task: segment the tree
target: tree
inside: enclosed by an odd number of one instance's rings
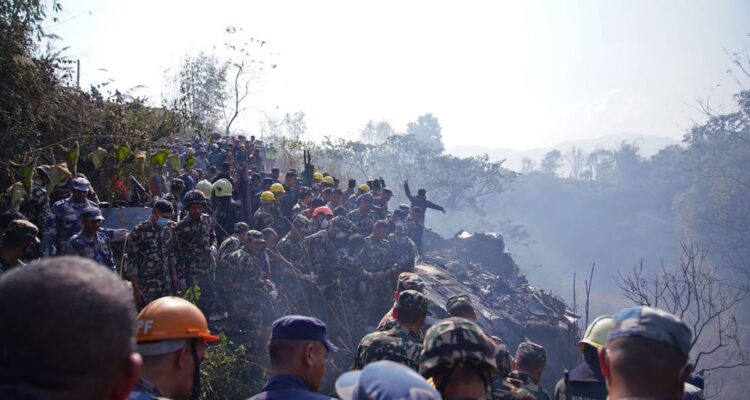
[[[300,140],[301,137],[305,135],[307,128],[305,118],[305,113],[300,111],[301,112],[286,113],[283,119],[282,124],[284,130],[289,137],[294,140]]]
[[[418,140],[432,147],[436,150],[441,153],[444,151],[444,147],[442,139],[441,127],[436,117],[429,113],[418,117],[417,121],[408,123],[406,132],[408,135],[412,135]]]
[[[709,372],[750,366],[750,355],[741,346],[738,333],[738,322],[735,314],[739,306],[749,295],[748,286],[720,279],[716,270],[707,264],[705,249],[700,245],[682,243],[682,257],[675,269],[664,266],[650,278],[644,271],[643,262],[630,273],[618,274],[617,283],[626,298],[636,304],[660,308],[675,314],[690,326],[693,333],[691,356],[698,370]]]
[[[570,177],[573,179],[581,179],[584,169],[585,165],[586,157],[583,151],[577,147],[573,146],[565,155],[565,160],[567,161],[570,172]]]
[[[555,149],[550,151],[545,154],[540,162],[540,171],[546,174],[556,175],[558,170],[562,165],[562,155],[560,151]]]
[[[527,175],[533,172],[535,168],[535,162],[531,159],[527,157],[522,158],[522,163],[521,172],[522,174]]]
[[[194,56],[185,56],[178,70],[172,76],[167,78],[173,89],[172,97],[167,104],[183,118],[183,131],[189,131],[199,133],[212,132],[217,129],[222,117],[223,105],[227,96],[226,92],[228,64],[222,61],[215,55],[200,52]]]
[[[612,151],[603,149],[596,149],[589,154],[586,159],[586,166],[592,178],[598,181],[606,180],[610,178],[614,169],[614,161],[612,155]]]
[[[370,120],[360,132],[360,137],[362,141],[366,143],[377,144],[383,143],[391,136],[395,134],[395,131],[389,122],[384,120],[375,122],[376,121]]]

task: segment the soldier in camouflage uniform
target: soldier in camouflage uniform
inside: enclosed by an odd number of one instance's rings
[[[390,258],[394,264],[397,272],[414,272],[417,255],[417,247],[408,235],[408,227],[402,223],[396,225],[395,233],[389,236],[390,252]]]
[[[309,206],[313,199],[313,195],[311,189],[306,187],[302,187],[300,191],[299,198],[298,202],[292,208],[291,212],[291,216],[293,217],[304,212]]]
[[[227,333],[231,339],[246,344],[250,347],[249,354],[261,351],[261,343],[263,335],[263,310],[269,302],[269,291],[270,283],[264,279],[260,259],[263,250],[264,242],[262,234],[251,229],[248,233],[243,247],[230,255],[226,261],[227,274],[232,278],[225,288],[226,297],[222,299],[227,305],[229,315],[232,326],[228,327]]]
[[[127,238],[127,259],[125,276],[131,281],[136,305],[140,309],[155,299],[175,293],[178,282],[177,277],[173,235],[174,223],[171,219],[174,210],[170,202],[160,200],[154,204],[151,217],[147,220],[137,225]]]
[[[224,260],[230,255],[242,247],[248,231],[250,230],[249,225],[243,222],[238,222],[234,224],[234,233],[222,242],[218,250],[218,257],[220,260]]]
[[[426,332],[420,359],[419,373],[435,386],[444,398],[487,398],[487,383],[492,375],[496,370],[496,364],[493,345],[477,324],[464,318],[452,317],[443,320],[434,325]]]
[[[260,206],[253,216],[253,226],[255,230],[260,231],[268,227],[272,227],[274,223],[273,209],[275,196],[271,191],[265,191],[260,194]]]
[[[179,178],[173,178],[170,183],[170,192],[165,195],[162,199],[171,203],[174,210],[174,216],[171,218],[175,221],[179,221],[183,211],[183,206],[182,201],[183,193],[185,188],[185,184],[183,180]]]
[[[81,214],[81,221],[83,228],[80,232],[72,236],[69,240],[67,246],[67,254],[79,256],[92,259],[116,272],[116,267],[108,235],[100,230],[101,224],[104,219],[100,210],[94,206],[83,210]]]
[[[284,213],[284,207],[283,202],[286,195],[286,191],[283,185],[279,183],[274,183],[271,188],[271,191],[274,195],[274,203],[271,209],[271,214],[273,218],[273,221],[270,226],[264,227],[264,229],[269,227],[274,229],[277,234],[283,237],[288,233],[291,228],[291,224]]]
[[[42,249],[44,255],[49,256],[67,253],[66,247],[69,239],[81,230],[80,217],[83,210],[90,207],[99,208],[95,203],[87,199],[87,195],[90,188],[90,182],[84,178],[75,178],[72,182],[72,191],[70,196],[66,199],[58,201],[51,207],[47,222]]]
[[[217,268],[215,274],[215,284],[217,300],[214,302],[212,310],[214,314],[222,315],[228,312],[225,300],[229,294],[226,290],[231,286],[231,282],[234,278],[229,274],[228,261],[233,253],[241,249],[246,241],[249,230],[249,225],[243,222],[238,222],[234,224],[234,233],[222,242],[218,250]]]
[[[287,269],[286,273],[277,274],[275,281],[282,303],[282,310],[287,310],[286,314],[295,314],[306,315],[312,313],[311,306],[312,287],[309,280],[311,272],[311,261],[303,238],[309,222],[303,215],[296,215],[293,220],[292,229],[277,245],[277,253],[291,264]]]
[[[309,252],[313,268],[313,272],[317,277],[317,287],[313,293],[317,301],[313,301],[317,309],[314,313],[320,316],[327,317],[326,313],[333,310],[328,309],[329,302],[326,294],[333,289],[336,279],[336,256],[338,249],[345,247],[352,232],[353,226],[346,218],[340,217],[333,218],[328,229],[319,231],[305,239],[309,246]],[[330,321],[332,319],[324,318]]]
[[[488,391],[491,391],[491,388],[508,377],[512,370],[512,365],[513,359],[504,342],[498,336],[490,336],[490,339],[495,346],[495,359],[497,367],[497,371],[493,374],[492,379],[489,385]]]
[[[393,314],[398,299],[398,295],[403,291],[408,290],[414,290],[424,294],[425,283],[417,274],[409,272],[403,272],[399,274],[397,281],[396,288],[394,295],[394,305],[382,318],[376,329],[378,331],[384,331],[392,328],[397,324]]]
[[[185,291],[197,285],[200,287],[201,295],[197,305],[207,315],[214,295],[214,288],[213,271],[214,259],[218,254],[213,222],[210,216],[202,212],[207,200],[205,195],[197,190],[192,190],[185,195],[184,202],[188,215],[178,223],[174,229],[175,249],[177,260],[177,273],[182,285],[183,279]]]
[[[513,364],[514,364],[514,369],[504,381],[493,381],[489,388],[490,392],[490,399],[497,400],[549,400],[550,398],[546,391],[538,385],[546,364],[546,351],[542,346],[531,342],[522,342],[518,347]]]
[[[232,199],[232,183],[226,179],[221,179],[213,184],[214,206],[213,212],[215,223],[215,231],[217,239],[217,243],[223,243],[225,239],[234,233],[234,223],[240,220],[241,212],[241,203]]]
[[[392,190],[388,188],[384,188],[379,195],[374,201],[375,210],[378,220],[385,220],[389,217],[390,213],[388,209],[388,203],[393,195]]]
[[[381,332],[374,332],[365,336],[360,342],[357,351],[354,369],[361,369],[369,363],[381,360],[389,360],[402,364],[415,370],[419,369],[419,359],[422,349],[421,338],[418,332],[424,323],[428,309],[428,300],[422,293],[412,290],[407,290],[400,293],[395,310],[397,325],[389,330]]]
[[[31,222],[38,227],[45,227],[47,224],[47,219],[50,213],[50,208],[49,199],[45,188],[49,183],[49,178],[45,169],[38,166],[35,170],[36,174],[33,181],[30,196],[22,201],[19,207],[19,211]],[[26,254],[29,259],[41,258],[42,254],[42,249],[39,243],[35,242],[31,250]],[[39,236],[40,242],[43,237],[43,232],[39,232]]]
[[[363,267],[368,273],[377,275],[376,279],[370,281],[368,292],[368,300],[365,306],[366,313],[369,323],[375,325],[385,311],[389,309],[392,303],[391,293],[397,278],[397,274],[390,259],[390,244],[385,238],[387,234],[387,224],[383,221],[378,221],[375,226],[372,234],[366,238],[366,243],[363,253]]]
[[[374,225],[377,220],[377,217],[375,213],[372,209],[372,204],[374,200],[371,194],[367,193],[359,197],[359,208],[351,211],[347,214],[347,218],[356,226],[358,233],[366,237],[366,236],[372,234]]]

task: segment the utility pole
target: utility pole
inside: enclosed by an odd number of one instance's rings
[[[77,86],[80,90],[80,59],[79,59],[77,60],[76,61],[77,65],[77,69],[76,78]]]

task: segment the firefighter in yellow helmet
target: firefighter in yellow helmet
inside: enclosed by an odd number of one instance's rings
[[[260,194],[260,199],[261,205],[255,213],[253,217],[253,229],[260,231],[272,225],[273,221],[273,215],[272,213],[275,201],[275,196],[273,192],[269,191],[265,191]]]
[[[560,400],[566,399],[566,394],[569,390],[571,398],[599,399],[603,400],[607,398],[608,394],[604,378],[600,371],[598,356],[598,350],[605,347],[614,319],[608,315],[603,315],[595,319],[587,328],[579,344],[579,349],[583,358],[580,364],[571,370],[568,375],[568,383],[564,377],[558,381],[555,388],[555,399]]]
[[[206,344],[220,340],[218,336],[212,336],[209,330],[206,317],[197,307],[188,301],[178,297],[162,297],[148,304],[138,315],[136,321],[137,330],[136,334],[137,348],[143,359],[142,375],[128,399],[133,400],[147,400],[165,398],[177,400],[197,399],[200,394],[200,365],[203,360]]]

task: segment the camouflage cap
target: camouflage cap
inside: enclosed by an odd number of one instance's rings
[[[17,219],[11,221],[5,231],[5,235],[9,241],[14,241],[21,242],[25,240],[29,240],[39,242],[38,236],[39,230],[34,224],[26,220]]]
[[[401,292],[407,290],[414,290],[424,294],[425,285],[423,280],[415,273],[407,272],[403,272],[399,274],[397,282],[396,291],[400,293]]]
[[[535,364],[542,364],[546,363],[546,351],[543,346],[529,341],[520,343],[517,349],[515,356],[515,360],[528,360]]]
[[[234,224],[234,233],[239,234],[247,232],[251,229],[250,228],[248,224],[244,222],[238,222]]]
[[[395,231],[396,235],[401,236],[408,236],[409,232],[408,226],[404,223],[398,223],[397,222]]]
[[[175,178],[171,180],[170,184],[170,188],[181,188],[185,187],[185,184],[183,180],[179,178]]]
[[[82,191],[86,192],[90,190],[90,182],[84,177],[76,177],[76,178],[72,180],[72,186],[73,190],[78,191]]]
[[[258,243],[265,243],[265,240],[262,233],[256,230],[251,230],[249,231],[248,232],[247,239],[253,242]]]
[[[87,207],[82,210],[80,217],[81,220],[90,221],[102,221],[106,218],[104,218],[100,209],[96,207],[90,206],[92,207]]]
[[[414,314],[427,314],[429,302],[425,295],[415,290],[405,290],[400,293],[395,308],[402,311],[407,311]]]
[[[452,310],[462,307],[474,309],[472,303],[470,296],[466,294],[456,295],[452,296],[447,300],[446,305],[446,309],[450,314]]]
[[[609,342],[615,339],[629,337],[639,337],[663,343],[677,350],[688,357],[691,349],[692,333],[688,326],[676,316],[663,310],[645,306],[640,306],[622,310],[613,315],[613,322],[608,341]]]
[[[342,216],[337,216],[339,217],[334,217],[331,221],[331,226],[336,230],[344,232],[351,232],[355,231],[353,223],[349,219]]]
[[[500,338],[496,336],[491,336],[490,339],[493,343],[495,347],[495,359],[497,367],[497,374],[502,377],[507,377],[512,370],[512,358],[508,349],[504,342]]]
[[[464,318],[452,317],[443,320],[432,326],[425,334],[424,345],[421,355],[419,371],[424,377],[429,377],[437,370],[443,368],[451,369],[460,366],[474,366],[492,372],[496,372],[496,364],[494,354],[494,347],[477,324]]]

